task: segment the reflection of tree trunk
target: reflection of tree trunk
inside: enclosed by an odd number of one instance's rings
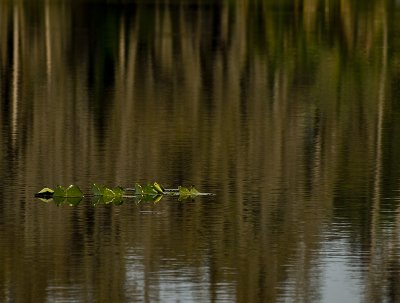
[[[50,16],[49,5],[48,1],[46,1],[45,8],[45,33],[46,53],[46,63],[48,80],[50,83],[51,79],[51,69],[52,65],[51,54],[51,43],[50,38],[51,34],[50,29],[51,29],[50,24]]]
[[[376,129],[376,148],[375,167],[374,186],[373,191],[374,191],[372,212],[371,229],[371,254],[372,258],[370,261],[369,283],[370,285],[369,290],[371,291],[370,298],[375,300],[374,296],[379,295],[372,293],[377,288],[373,287],[378,280],[378,272],[382,271],[381,266],[378,266],[382,255],[379,251],[381,250],[379,239],[379,220],[381,193],[382,162],[382,144],[385,95],[385,89],[387,69],[387,28],[386,13],[384,10],[382,20],[383,20],[382,63],[382,67],[380,79],[378,101],[378,117]]]
[[[12,67],[13,65],[12,72],[12,109],[11,134],[13,148],[15,146],[16,142],[17,123],[18,115],[18,93],[19,71],[19,26],[18,7],[14,5],[13,40],[13,60]]]
[[[120,35],[119,40],[119,62],[120,72],[120,76],[121,82],[123,78],[124,80],[124,76],[126,73],[126,68],[125,70],[126,64],[126,55],[125,48],[126,50],[125,31],[125,21],[123,17],[122,17],[120,21],[120,25],[119,34]]]
[[[378,117],[377,126],[376,133],[377,131],[376,150],[375,175],[374,182],[373,219],[377,219],[376,217],[379,211],[381,183],[382,156],[382,139],[384,107],[385,97],[385,89],[387,66],[387,26],[385,17],[383,17],[383,38],[382,69],[381,73],[379,90],[378,101]],[[376,222],[373,220],[373,224]]]

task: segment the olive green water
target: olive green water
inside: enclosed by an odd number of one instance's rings
[[[174,1],[131,2],[61,1],[0,1],[0,302],[388,302],[400,302],[400,5],[395,1],[241,1]],[[87,198],[76,206],[42,202],[32,197],[35,192],[46,186],[77,184],[86,192],[93,182],[125,186],[156,181],[167,187],[194,184],[200,191],[216,193],[215,197],[199,197],[193,200],[162,199],[158,204],[127,201],[120,205],[101,204],[94,207]]]

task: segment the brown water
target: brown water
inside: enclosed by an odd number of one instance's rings
[[[109,3],[70,1],[0,1],[0,191],[0,302],[396,302],[400,302],[400,32],[399,5],[394,1],[241,1],[175,1]],[[93,205],[88,197],[76,206],[41,202],[32,195],[45,186],[77,184],[87,192],[93,182],[127,187],[156,180],[167,187],[195,184],[199,190],[217,195],[183,201],[166,197],[157,204],[127,201],[120,205]]]

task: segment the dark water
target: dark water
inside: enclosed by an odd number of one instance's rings
[[[212,1],[196,2],[175,0],[168,2],[151,1],[106,3],[71,1],[0,1],[0,191],[0,302],[396,302],[400,302],[400,43],[399,4],[394,1]],[[76,205],[45,203],[33,198],[35,192],[46,186],[77,184],[87,192],[93,182],[125,186],[156,181],[168,187],[195,184],[200,191],[216,193],[216,197],[204,197],[183,201],[168,197],[157,203],[92,204],[88,198]]]

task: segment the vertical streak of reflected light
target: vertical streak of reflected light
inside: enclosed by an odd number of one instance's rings
[[[125,50],[125,32],[124,19],[122,16],[120,23],[120,28],[119,47],[119,56],[120,70],[120,74],[121,80],[124,79],[125,73],[125,53],[126,55]]]
[[[46,57],[46,61],[47,73],[48,81],[52,80],[51,79],[52,62],[51,57],[51,50],[50,31],[50,16],[49,5],[48,1],[46,1],[45,8],[45,39]]]
[[[12,105],[11,128],[11,132],[12,146],[15,147],[16,139],[17,135],[18,105],[18,98],[19,98],[18,94],[19,72],[19,22],[18,7],[14,5],[13,13],[14,17],[13,24],[13,52],[12,75]]]
[[[383,36],[382,41],[382,65],[380,77],[378,97],[378,114],[376,128],[376,143],[374,179],[373,198],[373,205],[371,217],[371,240],[371,258],[369,266],[368,283],[370,289],[376,289],[376,286],[381,278],[382,268],[386,265],[385,258],[382,258],[381,252],[386,250],[387,244],[382,242],[380,236],[379,224],[380,216],[380,210],[382,183],[382,142],[385,102],[385,93],[387,70],[387,59],[388,41],[387,36],[388,34],[386,17],[386,12],[382,11],[383,17],[382,32]],[[377,293],[369,293],[368,296],[371,301],[376,301]]]
[[[375,173],[374,183],[373,214],[373,224],[377,220],[376,215],[378,215],[379,210],[380,198],[381,186],[382,164],[382,140],[383,124],[384,116],[385,94],[385,88],[387,69],[387,27],[386,16],[384,16],[383,19],[384,24],[383,25],[382,66],[381,74],[380,79],[378,101],[378,117],[376,133],[377,133],[376,146]]]

